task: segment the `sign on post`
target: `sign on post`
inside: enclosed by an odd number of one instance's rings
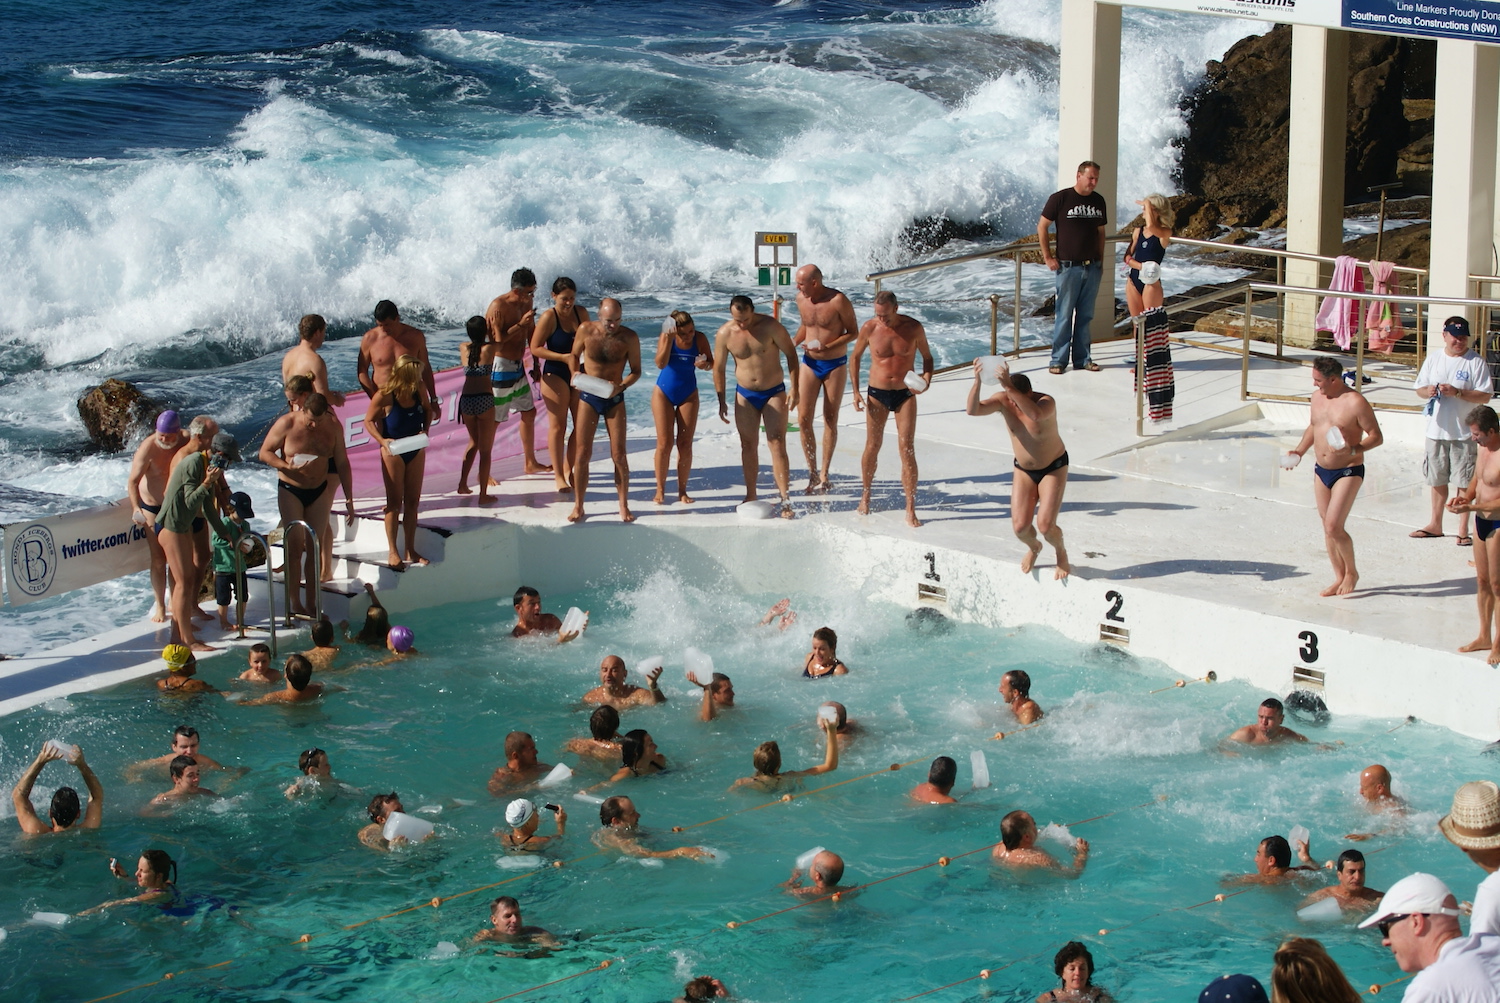
[[[1463,0],[1457,3],[1446,0],[1105,0],[1117,5],[1153,8],[1331,28],[1341,28],[1414,37],[1431,37],[1500,43],[1500,0]]]
[[[755,235],[754,259],[757,272],[757,285],[770,286],[772,291],[773,314],[779,318],[779,287],[792,285],[792,272],[797,266],[797,233],[757,231]]]

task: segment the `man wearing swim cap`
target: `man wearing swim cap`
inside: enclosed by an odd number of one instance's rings
[[[167,560],[156,535],[155,517],[160,511],[170,473],[170,462],[184,441],[177,411],[165,410],[156,418],[154,434],[142,441],[133,455],[127,481],[127,494],[133,510],[133,520],[145,529],[150,557],[150,577],[154,603],[150,614],[152,622],[164,622],[166,617],[165,592],[167,581]]]
[[[498,795],[510,789],[526,786],[535,782],[552,769],[549,765],[538,761],[538,753],[534,739],[527,732],[513,731],[506,736],[504,743],[506,765],[495,770],[488,783],[488,788],[492,794]]]
[[[509,850],[520,852],[533,852],[541,850],[549,841],[564,837],[567,816],[562,807],[551,805],[546,806],[552,810],[557,829],[554,836],[541,836],[536,834],[540,824],[540,818],[535,804],[528,799],[518,798],[508,804],[505,813],[505,821],[511,828],[510,833],[500,833],[503,845]]]
[[[52,742],[47,742],[13,789],[12,799],[17,821],[23,833],[30,835],[50,834],[64,831],[75,826],[84,829],[98,829],[102,821],[103,789],[97,777],[86,762],[80,747],[72,762],[84,780],[90,799],[79,823],[80,807],[77,793],[73,788],[64,786],[55,791],[45,821],[38,816],[30,800],[33,786],[47,763],[65,758],[65,754]]]
[[[616,655],[608,655],[602,661],[600,667],[600,685],[587,692],[581,700],[587,704],[607,704],[620,711],[634,707],[649,706],[666,702],[667,697],[659,688],[658,682],[663,669],[658,666],[647,673],[648,689],[625,683],[628,672],[623,659]]]

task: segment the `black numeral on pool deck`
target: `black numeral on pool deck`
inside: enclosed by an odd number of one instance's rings
[[[1124,603],[1124,598],[1122,594],[1114,590],[1106,591],[1105,599],[1113,602],[1105,614],[1105,620],[1123,623],[1125,618],[1121,614]]]
[[[1316,662],[1319,657],[1318,637],[1313,631],[1303,630],[1296,636],[1305,643],[1298,652],[1304,663],[1310,664]]]
[[[936,572],[935,565],[935,552],[929,552],[924,555],[924,559],[927,563],[928,569],[924,575],[925,579],[933,581],[941,581],[941,576]]]

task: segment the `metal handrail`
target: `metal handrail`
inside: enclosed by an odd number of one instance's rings
[[[271,652],[273,657],[277,654],[276,622],[274,596],[274,577],[271,567],[271,552],[269,543],[263,536],[247,527],[247,535],[259,542],[266,557],[266,571],[269,631]],[[239,639],[245,637],[243,620],[244,603],[237,603],[236,613]],[[248,592],[248,579],[243,563],[243,556],[236,546],[235,551],[238,573],[244,579]]]
[[[1283,259],[1315,261],[1330,264],[1336,263],[1337,256],[1320,255],[1308,252],[1253,246],[1224,244],[1219,242],[1191,238],[1173,237],[1170,243],[1209,248],[1226,252],[1232,250],[1247,253],[1261,254]],[[1394,265],[1393,269],[1396,273],[1427,276],[1429,269],[1405,266]],[[1372,261],[1357,259],[1357,263],[1362,267],[1368,268]]]
[[[282,524],[283,531],[282,542],[284,557],[283,573],[284,577],[284,609],[287,625],[290,629],[294,621],[291,609],[291,591],[288,578],[289,574],[290,558],[286,544],[287,533],[294,528],[301,527],[310,539],[313,564],[313,605],[312,618],[315,623],[321,619],[321,590],[322,586],[320,542],[318,535],[305,520],[293,520]]]

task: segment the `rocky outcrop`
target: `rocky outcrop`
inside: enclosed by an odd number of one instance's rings
[[[112,452],[122,450],[135,435],[152,430],[156,416],[165,408],[165,404],[147,396],[131,383],[111,377],[102,384],[88,389],[77,401],[79,414],[93,442],[101,449]]]
[[[1275,226],[1284,224],[1288,165],[1291,29],[1279,25],[1263,35],[1245,38],[1230,48],[1222,61],[1210,61],[1203,84],[1184,101],[1189,130],[1181,141],[1177,181],[1181,189],[1202,200],[1178,220],[1198,232],[1210,227]],[[1355,32],[1350,37],[1345,193],[1348,201],[1364,201],[1369,186],[1400,180],[1407,194],[1428,194],[1431,181],[1431,136],[1435,49],[1434,42]]]

